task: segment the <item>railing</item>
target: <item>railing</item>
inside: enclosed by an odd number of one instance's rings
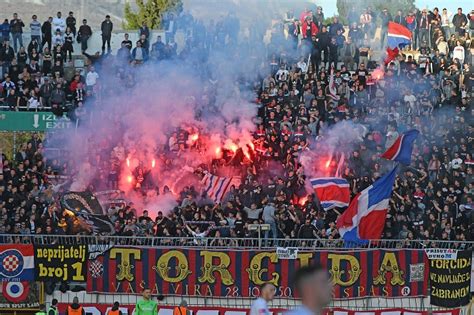
[[[339,239],[335,240],[321,239],[289,239],[243,238],[211,238],[189,237],[151,237],[129,236],[104,236],[82,235],[33,235],[5,234],[0,236],[0,244],[18,243],[29,244],[49,244],[72,245],[78,244],[95,245],[112,245],[154,247],[202,248],[223,249],[273,249],[277,247],[284,247],[297,248],[303,250],[328,249],[368,249],[372,248],[383,249],[419,249],[432,248],[455,249],[467,249],[473,247],[474,242],[464,242],[433,240],[371,240],[366,242],[366,244],[352,243]]]

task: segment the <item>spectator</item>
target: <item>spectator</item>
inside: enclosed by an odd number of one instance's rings
[[[64,43],[62,49],[64,53],[64,62],[66,62],[66,58],[69,53],[69,61],[72,62],[72,53],[74,52],[73,45],[74,39],[74,35],[69,27],[68,26],[64,35]]]
[[[139,29],[138,34],[140,38],[143,34],[144,35],[146,40],[147,39],[150,37],[150,31],[147,25],[146,26],[146,22],[143,22],[141,27]]]
[[[402,10],[397,10],[397,13],[393,19],[393,23],[394,22],[401,25],[406,26],[405,21],[406,23],[405,16],[404,18]]]
[[[42,41],[40,51],[44,48],[45,44],[48,44],[48,50],[51,50],[52,44],[52,24],[53,18],[51,17],[49,17],[43,24],[41,28],[42,36]]]
[[[104,21],[103,21],[101,25],[102,37],[102,53],[106,52],[105,51],[105,46],[107,42],[107,45],[108,53],[112,52],[111,51],[111,47],[110,42],[112,34],[113,27],[113,23],[110,19],[110,15],[106,15],[106,17]]]
[[[392,17],[387,8],[384,8],[382,11],[380,16],[381,20],[381,47],[384,47],[385,39],[387,35],[388,29],[388,23],[392,21]],[[401,15],[401,10],[400,13]]]
[[[269,239],[269,233],[271,232],[272,233],[272,237],[275,241],[276,240],[278,236],[277,230],[276,219],[275,215],[276,211],[274,204],[270,203],[269,203],[264,206],[263,211],[263,219],[264,223],[269,225],[270,226],[270,230],[265,231],[265,239]]]
[[[351,37],[349,37],[344,44],[341,53],[342,58],[342,62],[346,65],[349,70],[353,70],[354,68],[355,63],[354,59],[356,51],[356,46],[352,42]]]
[[[466,25],[468,21],[466,15],[462,12],[462,8],[458,8],[457,12],[458,13],[453,16],[452,23],[454,25],[455,31],[456,32],[459,34],[463,25]]]
[[[141,64],[145,62],[148,58],[148,55],[147,50],[142,47],[142,43],[139,39],[139,41],[137,41],[136,46],[132,51],[132,59],[135,64]]]
[[[130,52],[132,48],[132,42],[133,41],[129,40],[129,34],[127,33],[124,34],[124,39],[121,44],[125,46]]]
[[[31,41],[35,41],[38,43],[42,42],[41,41],[41,23],[37,20],[37,16],[33,14],[32,19],[32,20],[30,24],[31,40]]]
[[[95,71],[95,67],[93,66],[91,66],[86,76],[86,82],[87,90],[91,91],[91,89],[92,91],[97,83],[98,78],[99,80],[99,74]]]
[[[90,26],[88,25],[87,24],[87,20],[85,19],[83,19],[83,25],[80,26],[78,33],[78,42],[82,43],[81,44],[81,49],[83,53],[87,51],[88,45],[88,41],[90,37],[91,35],[92,37],[92,30]]]
[[[52,29],[53,29],[55,33],[59,30],[60,34],[62,35],[65,33],[66,29],[66,22],[62,16],[61,12],[57,12],[57,16],[52,20]]]
[[[8,73],[11,64],[15,57],[15,53],[14,49],[10,46],[8,39],[7,41],[4,41],[3,45],[0,50],[0,60],[2,64],[2,68],[3,74]]]
[[[76,18],[74,17],[74,13],[71,11],[70,10],[68,17],[67,16],[65,23],[66,21],[66,28],[69,28],[71,31],[74,37],[76,37]]]
[[[7,19],[6,18],[2,24],[0,24],[0,36],[1,36],[0,40],[0,44],[3,44],[5,41],[10,40],[10,30],[11,32],[9,20]]]
[[[23,28],[25,25],[22,20],[18,18],[18,14],[14,12],[13,17],[13,18],[10,22],[10,31],[11,31],[14,50],[16,53],[18,50],[18,44],[20,48],[21,47],[23,46],[23,37],[22,39]]]

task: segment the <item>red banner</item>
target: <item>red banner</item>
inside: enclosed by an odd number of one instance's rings
[[[391,309],[377,310],[358,311],[336,308],[334,309],[326,310],[325,315],[331,314],[336,315],[430,315],[460,315],[460,309],[453,309],[442,311],[434,311],[430,312],[426,311],[415,311],[398,308]],[[249,309],[241,308],[204,307],[189,307],[189,310],[195,315],[249,315]],[[111,309],[111,305],[99,304],[83,304],[86,314],[95,315],[106,315],[107,311]],[[135,308],[135,305],[122,305],[120,309],[123,315],[132,315]],[[160,306],[158,315],[173,315],[173,307],[167,306]],[[283,315],[286,310],[280,309],[270,309],[271,313],[274,315]],[[64,314],[67,308],[68,304],[63,303],[59,303],[59,308],[60,314]]]
[[[262,284],[270,282],[278,288],[277,297],[294,297],[290,276],[301,266],[317,262],[327,267],[335,285],[334,298],[353,298],[371,296],[397,297],[402,296],[426,296],[428,275],[427,258],[422,250],[378,250],[326,252],[299,252],[296,259],[280,259],[276,252],[240,251],[213,251],[185,249],[181,250],[141,248],[113,247],[107,252],[88,263],[87,292],[123,293],[141,293],[145,287],[151,288],[154,294],[196,296],[255,297],[260,295],[259,288]]]

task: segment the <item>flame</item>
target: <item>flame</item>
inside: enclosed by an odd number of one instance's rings
[[[304,196],[306,197],[300,198],[298,203],[300,204],[298,205],[304,206],[308,199],[308,196]]]
[[[152,165],[152,168],[155,168],[156,162],[154,158],[152,161],[151,167]]]
[[[128,183],[132,183],[133,179],[134,178],[130,175],[128,176],[127,177],[127,181]]]
[[[253,142],[249,142],[249,145],[253,151],[255,150],[255,146]]]
[[[328,159],[326,163],[325,162],[325,167],[326,169],[330,167],[331,159]]]
[[[218,157],[221,153],[221,148],[219,147],[218,146],[215,150],[216,157],[217,155]]]
[[[130,160],[128,157],[126,160],[127,167],[130,167]]]
[[[198,140],[199,136],[199,134],[195,133],[197,134],[193,134],[190,136],[190,140],[194,142]]]
[[[247,150],[243,150],[244,155],[249,161],[253,161],[252,160],[248,151]]]
[[[371,75],[375,80],[379,80],[383,78],[384,76],[384,71],[382,69],[378,68],[374,70]]]
[[[235,144],[233,143],[229,146],[230,150],[231,150],[235,153],[238,149],[238,146]]]

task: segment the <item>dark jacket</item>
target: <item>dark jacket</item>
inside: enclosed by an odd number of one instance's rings
[[[92,34],[92,30],[90,26],[88,25],[81,25],[79,29],[78,34],[81,36],[89,36],[89,38]]]
[[[11,32],[14,33],[23,33],[23,32],[22,28],[26,25],[21,20],[17,19],[12,19],[10,22]]]
[[[51,34],[52,29],[52,25],[51,24],[49,21],[45,21],[42,26],[41,29],[43,36],[43,37],[50,38],[52,37],[52,32]]]
[[[101,29],[103,37],[104,36],[111,36],[113,28],[113,23],[110,21],[104,20],[101,25]]]
[[[456,14],[453,17],[452,21],[453,25],[457,28],[461,27],[462,23],[465,22],[467,26],[467,18],[465,14],[460,14],[462,15]]]
[[[383,12],[381,15],[380,13],[381,23],[382,28],[388,28],[388,24],[391,20],[392,22],[392,17],[390,13],[384,14]]]
[[[71,29],[75,29],[76,22],[76,18],[74,17],[68,16],[66,19],[66,23],[67,27],[70,27]]]
[[[10,46],[6,47],[4,46],[0,48],[0,60],[3,61],[11,62],[15,57],[15,54],[13,48]]]

